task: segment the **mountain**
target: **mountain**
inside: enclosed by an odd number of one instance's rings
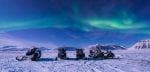
[[[20,48],[16,46],[1,46],[0,49],[0,51],[24,51],[28,49],[29,48]]]
[[[102,46],[101,49],[104,50],[122,50],[127,49],[125,47],[118,45],[104,45],[106,46]]]
[[[130,49],[150,49],[150,39],[145,39],[147,40],[143,40],[139,41],[133,45]]]
[[[26,51],[30,49],[31,48],[22,48],[15,46],[1,46],[0,49],[0,51]],[[42,51],[47,50],[51,50],[49,48],[43,47],[38,48]]]
[[[42,47],[38,48],[43,51],[46,50],[52,50],[50,48]]]
[[[125,50],[126,48],[122,46],[118,45],[104,45],[97,44],[93,45],[90,45],[86,48],[91,49],[95,49],[95,48],[103,50]]]
[[[67,50],[68,51],[74,51],[78,48],[74,47],[59,47],[54,50],[61,48],[63,48]]]

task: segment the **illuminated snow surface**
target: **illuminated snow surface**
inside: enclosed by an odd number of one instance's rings
[[[15,58],[17,56],[23,55],[26,53],[24,52],[17,52],[13,51],[7,52],[0,52],[0,72],[149,72],[150,70],[150,50],[119,50],[121,51],[117,51],[113,52],[115,53],[117,58],[115,59],[110,59],[96,60],[90,59],[92,60],[75,60],[75,52],[68,52],[68,57],[72,58],[69,60],[64,60],[54,61],[54,59],[57,55],[57,52],[51,51],[47,51],[43,52],[42,58],[38,61],[32,61],[28,60],[24,61],[16,61]]]

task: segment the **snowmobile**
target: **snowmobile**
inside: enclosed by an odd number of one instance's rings
[[[90,50],[90,52],[89,57],[92,58],[100,58],[104,57],[104,52],[98,51],[99,50],[93,51],[95,50]]]
[[[67,59],[66,49],[64,48],[59,48],[58,51],[58,55],[55,60],[62,59]]]
[[[84,54],[83,49],[76,49],[76,59],[79,60],[77,59],[81,59],[85,58],[85,52]]]
[[[27,51],[26,55],[24,56],[18,56],[17,55],[16,60],[21,61],[26,60],[30,60],[34,61],[38,60],[41,56],[41,52],[38,48],[34,48],[32,49]]]

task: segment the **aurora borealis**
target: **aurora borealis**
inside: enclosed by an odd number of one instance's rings
[[[0,32],[4,32],[9,33],[17,37],[23,38],[25,39],[29,39],[30,37],[26,36],[28,37],[20,36],[19,34],[23,35],[25,34],[21,34],[23,30],[31,30],[38,29],[36,30],[46,29],[46,31],[43,35],[54,34],[52,33],[47,32],[47,31],[51,30],[55,32],[54,28],[55,29],[63,30],[66,29],[65,32],[64,33],[68,32],[67,30],[69,30],[69,34],[71,34],[67,36],[72,36],[77,38],[77,40],[82,39],[83,39],[83,42],[88,42],[95,43],[100,42],[95,40],[100,39],[101,39],[102,43],[108,43],[106,39],[112,39],[112,44],[113,43],[118,43],[117,41],[124,40],[128,38],[133,42],[140,39],[150,38],[150,0],[0,0]],[[62,38],[57,37],[56,40],[50,40],[54,42],[60,39],[59,41],[63,41],[63,35]],[[72,40],[68,39],[68,43],[71,42],[76,45],[76,40],[70,41]],[[90,40],[91,34],[94,34],[94,35],[92,35],[93,39]],[[96,35],[99,35],[95,37],[95,33],[95,32],[99,32]],[[113,35],[111,36],[106,36],[106,38],[105,39],[105,35]],[[38,41],[41,41],[46,39],[42,39]],[[32,35],[35,32],[31,32]],[[50,39],[52,38],[48,37],[46,37]],[[122,43],[120,42],[119,42],[120,45]],[[122,36],[117,36],[120,35]],[[133,37],[136,36],[138,37]]]

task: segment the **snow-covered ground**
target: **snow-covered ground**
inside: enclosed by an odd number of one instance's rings
[[[38,61],[28,61],[30,60],[22,61],[16,61],[15,58],[17,56],[24,55],[25,52],[0,52],[0,72],[150,72],[150,50],[136,50],[138,51],[133,50],[127,51],[129,50],[122,50],[118,51],[115,51],[116,57],[118,58],[114,59],[110,59],[96,60],[75,60],[75,53],[73,52],[68,52],[68,57],[72,58],[70,60],[66,60],[54,61],[54,59],[57,55],[57,52],[47,51],[48,52],[43,52],[42,59]]]

